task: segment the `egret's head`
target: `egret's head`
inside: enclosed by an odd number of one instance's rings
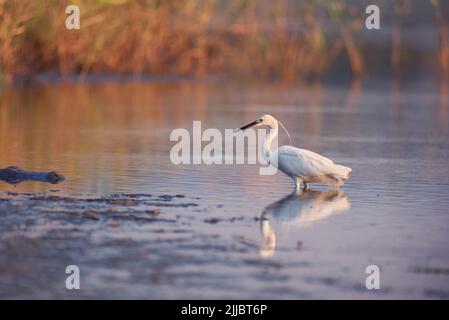
[[[272,116],[270,115],[264,115],[262,116],[256,120],[236,130],[241,130],[243,131],[249,128],[254,127],[266,125],[272,128],[277,128],[278,124],[277,120]]]

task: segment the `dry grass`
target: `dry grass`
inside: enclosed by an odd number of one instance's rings
[[[350,69],[355,76],[363,74],[365,68],[361,50],[354,38],[354,33],[361,29],[363,24],[358,10],[344,1],[330,0],[305,0],[300,2],[283,0],[237,0],[231,1],[209,0],[95,0],[62,1],[56,0],[0,0],[0,80],[9,85],[16,75],[30,77],[37,72],[52,70],[64,75],[77,74],[82,78],[91,73],[123,73],[161,75],[183,75],[194,76],[219,73],[262,78],[292,80],[300,78],[319,78],[339,56],[346,54]],[[81,30],[67,30],[65,26],[65,7],[70,4],[78,5],[81,12]],[[337,26],[337,36],[329,36],[322,27],[329,19]],[[441,50],[443,64],[447,49]]]

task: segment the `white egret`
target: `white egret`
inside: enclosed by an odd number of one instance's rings
[[[352,168],[336,164],[331,160],[323,156],[308,150],[294,147],[290,145],[281,146],[275,150],[271,150],[271,144],[273,140],[278,134],[278,122],[272,115],[263,115],[262,117],[238,129],[243,131],[249,128],[266,125],[269,129],[263,144],[264,150],[263,154],[266,161],[293,179],[297,190],[303,183],[303,190],[307,190],[309,183],[315,183],[322,182],[338,186],[342,185],[344,180],[348,179]],[[290,137],[283,125],[279,122],[286,132],[290,139]]]

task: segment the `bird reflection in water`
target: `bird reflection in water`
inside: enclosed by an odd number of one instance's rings
[[[323,191],[309,190],[311,191],[296,190],[291,194],[284,198],[266,207],[262,213],[260,219],[260,228],[264,241],[259,250],[260,257],[269,257],[274,255],[276,244],[276,231],[270,223],[270,221],[274,221],[288,224],[288,226],[293,226],[297,227],[308,226],[318,221],[323,220],[334,214],[340,213],[350,208],[350,202],[341,189],[329,191]]]

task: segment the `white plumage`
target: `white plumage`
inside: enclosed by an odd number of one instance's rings
[[[264,240],[259,249],[259,255],[263,257],[269,257],[274,255],[276,246],[276,233],[279,233],[279,227],[285,226],[290,227],[305,227],[326,219],[335,214],[339,214],[350,208],[350,203],[348,198],[344,195],[341,189],[328,192],[318,191],[308,191],[296,190],[291,194],[284,198],[276,202],[271,204],[264,209],[259,220],[261,233]],[[287,230],[283,230],[283,234]]]
[[[251,127],[267,125],[269,129],[264,142],[264,156],[268,162],[293,179],[296,187],[299,188],[302,183],[307,190],[308,183],[315,183],[320,182],[329,183],[333,185],[340,186],[344,180],[348,179],[351,168],[336,164],[331,160],[314,152],[304,149],[284,145],[275,150],[271,150],[271,143],[278,133],[278,122],[272,115],[265,115],[260,118],[247,125],[239,129],[245,130]]]

